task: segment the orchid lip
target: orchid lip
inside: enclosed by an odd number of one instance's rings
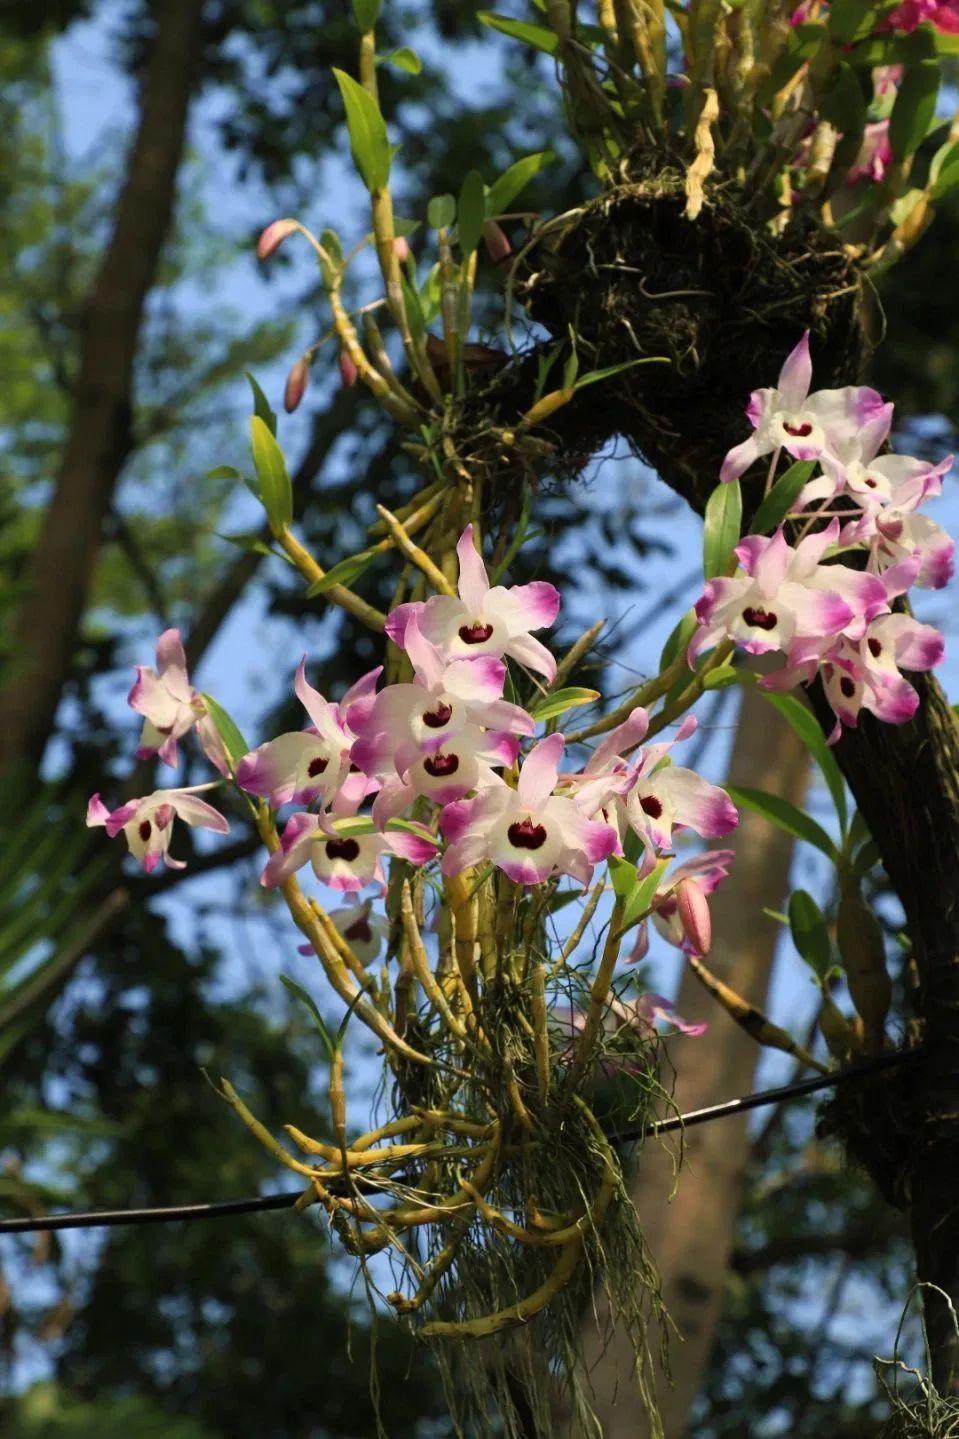
[[[640,808],[652,818],[657,819],[661,817],[663,812],[663,806],[661,801],[656,797],[652,795],[648,795],[640,798]]]
[[[152,827],[149,820],[143,820],[138,827],[138,832],[139,836],[144,842],[148,841],[152,832]]]
[[[339,859],[350,863],[357,858],[360,852],[360,847],[356,839],[351,838],[327,840],[325,847],[327,856],[331,860]]]
[[[431,756],[424,761],[423,767],[427,774],[434,778],[445,777],[456,773],[460,765],[459,755],[438,753]]]
[[[314,778],[324,773],[328,766],[329,762],[328,758],[316,757],[310,761],[307,771],[309,777]]]
[[[516,848],[536,850],[542,847],[548,835],[545,828],[528,817],[510,825],[507,834],[509,842]]]
[[[761,606],[745,608],[742,613],[742,618],[747,625],[768,631],[772,631],[778,623],[777,614],[768,612]]]
[[[373,932],[368,919],[363,915],[344,931],[344,938],[350,941],[358,941],[362,943],[369,943],[373,937]]]
[[[422,714],[422,721],[429,728],[438,729],[447,725],[452,716],[453,711],[451,706],[441,702],[434,711],[427,711]]]
[[[459,628],[458,635],[463,644],[481,644],[488,640],[493,633],[493,625],[477,622],[471,625],[464,625]]]

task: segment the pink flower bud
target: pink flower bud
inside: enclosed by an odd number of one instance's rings
[[[358,371],[355,363],[349,354],[345,349],[341,349],[339,359],[339,367],[342,383],[345,388],[350,388],[354,386],[358,378]]]
[[[293,413],[299,405],[307,388],[310,370],[309,363],[304,355],[294,363],[288,375],[284,391],[284,406],[287,413]]]
[[[410,248],[407,240],[405,236],[396,236],[393,241],[393,250],[399,263],[403,263],[410,257]]]
[[[257,256],[259,260],[263,261],[269,258],[279,247],[287,237],[298,229],[298,222],[292,219],[286,218],[274,221],[263,230],[257,243]]]
[[[500,265],[511,255],[511,245],[505,233],[499,224],[492,220],[485,220],[483,227],[483,238],[490,257],[495,264]]]
[[[702,888],[694,879],[684,878],[677,887],[676,893],[679,917],[686,935],[696,954],[702,956],[708,954],[711,943],[711,918],[707,898]]]

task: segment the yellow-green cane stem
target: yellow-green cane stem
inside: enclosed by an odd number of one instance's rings
[[[435,498],[441,497],[447,488],[447,483],[445,479],[437,479],[420,491],[408,502],[394,511],[394,517],[405,525],[408,519]],[[368,533],[373,539],[388,534],[388,526],[384,520],[380,519],[368,526]]]
[[[239,1097],[231,1083],[226,1078],[221,1078],[221,1095],[230,1105],[247,1128],[264,1148],[277,1160],[286,1167],[311,1179],[315,1172],[315,1167],[302,1163],[294,1158],[270,1132],[252,1113]]]
[[[375,369],[381,374],[398,398],[411,408],[414,413],[417,408],[417,403],[413,395],[409,392],[396,375],[380,331],[371,313],[364,311],[362,317],[364,339]]]
[[[580,1235],[570,1240],[561,1250],[559,1259],[545,1282],[523,1300],[496,1313],[465,1321],[435,1321],[425,1324],[419,1332],[425,1337],[456,1339],[483,1338],[526,1323],[550,1303],[571,1278],[578,1262],[584,1238]]]
[[[582,729],[567,735],[567,744],[578,743],[608,732],[626,720],[635,708],[642,706],[647,708],[670,689],[675,682],[689,669],[685,653],[677,656],[664,671],[630,693],[626,699],[600,719]]]
[[[734,642],[726,640],[722,642],[678,696],[651,719],[644,742],[649,740],[690,708],[702,695],[707,677],[726,664],[734,650]]]
[[[433,976],[414,914],[409,882],[404,879],[401,897],[401,914],[404,931],[414,972],[427,999],[451,1033],[465,1045],[472,1041],[464,1023],[453,1011],[443,990]]]
[[[335,1047],[330,1060],[330,1070],[328,1086],[328,1095],[332,1128],[344,1167],[348,1168],[347,1151],[347,1128],[346,1105],[344,1082],[344,1059],[342,1042]]]
[[[341,345],[355,366],[358,377],[387,411],[401,423],[409,427],[416,427],[419,422],[419,415],[416,405],[397,394],[386,378],[374,367],[363,349],[351,320],[342,302],[338,282],[329,287],[328,294],[338,338]]]
[[[377,505],[376,510],[386,525],[390,536],[396,546],[406,558],[418,568],[438,593],[456,596],[456,591],[426,552],[412,542],[407,531],[397,517],[382,505]]]
[[[558,662],[556,674],[548,689],[555,690],[561,688],[569,677],[595,644],[607,622],[605,618],[598,621],[579,637],[570,649]]]
[[[371,192],[371,211],[376,252],[386,290],[387,306],[399,332],[411,368],[431,396],[438,401],[442,393],[424,349],[415,343],[410,329],[403,292],[399,261],[395,248],[395,231],[391,192],[385,188]]]
[[[348,612],[375,631],[383,632],[386,616],[342,584],[333,584],[325,593],[325,598]],[[325,577],[326,572],[289,529],[284,527],[275,532],[276,541],[309,584],[314,584]]]
[[[545,969],[541,963],[533,967],[531,978],[531,1005],[534,1039],[534,1054],[540,1103],[544,1108],[548,1101],[550,1085],[549,1040],[545,982],[546,978]]]
[[[570,1092],[575,1092],[592,1058],[607,1007],[614,970],[619,956],[621,941],[620,929],[624,910],[623,901],[617,898],[613,908],[603,953],[590,992],[590,998],[584,1020],[584,1024],[575,1047],[573,1059],[567,1075],[567,1085]]]

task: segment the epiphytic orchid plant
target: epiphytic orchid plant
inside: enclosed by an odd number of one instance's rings
[[[306,1183],[300,1205],[321,1205],[345,1247],[361,1261],[386,1250],[403,1271],[389,1302],[438,1342],[517,1330],[548,1307],[552,1348],[523,1362],[533,1389],[552,1364],[570,1377],[574,1276],[601,1275],[633,1338],[643,1377],[647,1320],[660,1307],[654,1275],[603,1119],[603,1084],[627,1084],[640,1122],[664,1097],[657,1074],[662,1030],[694,1041],[696,1032],[658,995],[634,991],[652,929],[683,953],[701,981],[751,1034],[821,1070],[826,1066],[709,972],[710,895],[728,874],[731,849],[684,850],[689,837],[721,842],[746,806],[816,845],[837,870],[839,970],[829,927],[812,898],[798,890],[789,904],[789,929],[822,990],[822,1036],[838,1063],[882,1048],[890,990],[881,936],[860,889],[875,856],[861,819],[851,819],[831,744],[866,711],[892,725],[912,717],[919,699],[907,676],[940,661],[943,637],[905,608],[910,588],[943,586],[951,575],[953,542],[920,508],[939,493],[947,467],[888,452],[893,407],[863,385],[813,388],[809,332],[795,324],[776,384],[751,395],[746,423],[714,406],[709,424],[734,439],[706,476],[703,595],[670,635],[656,674],[612,707],[571,680],[604,626],[598,623],[559,658],[548,645],[561,600],[551,583],[505,584],[522,544],[539,470],[584,462],[562,428],[587,384],[619,397],[603,419],[670,470],[673,442],[661,449],[651,394],[666,412],[676,395],[644,377],[680,370],[688,357],[650,351],[649,336],[679,333],[667,311],[628,328],[638,354],[609,350],[609,335],[557,323],[556,296],[581,239],[570,226],[538,229],[543,268],[525,271],[503,232],[511,202],[549,157],[527,156],[491,186],[471,171],[458,198],[439,196],[428,207],[437,260],[424,281],[393,213],[389,181],[393,153],[376,95],[375,0],[353,0],[361,35],[359,82],[337,71],[356,165],[371,196],[372,234],[386,297],[351,313],[342,296],[350,260],[336,235],[281,218],[260,236],[261,260],[297,233],[313,247],[329,297],[343,383],[361,382],[413,439],[406,447],[429,469],[430,481],[396,514],[379,505],[368,548],[324,569],[294,534],[291,484],[270,405],[255,388],[252,489],[264,507],[273,541],[318,597],[342,608],[383,638],[383,662],[336,699],[313,688],[303,656],[293,686],[309,724],[251,747],[215,699],[192,688],[178,631],[160,636],[156,669],[139,667],[129,703],[145,721],[138,753],[174,768],[192,730],[220,778],[107,806],[94,795],[87,821],[120,835],[146,869],[176,860],[175,820],[222,833],[228,822],[209,801],[218,788],[249,813],[267,850],[260,885],[280,894],[343,1019],[333,1034],[300,986],[329,1052],[331,1136],[314,1139],[287,1125],[296,1155],[267,1133],[226,1080],[221,1091],[255,1136]],[[583,44],[564,2],[547,6],[548,26],[491,22],[560,58],[580,110],[596,103],[587,149],[608,182],[624,120],[651,143],[684,123],[688,132],[681,219],[744,231],[714,170],[714,125],[739,171],[752,164],[767,229],[782,233],[786,209],[836,202],[847,186],[876,186],[858,200],[889,258],[911,218],[959,174],[952,152],[937,155],[921,197],[898,213],[891,197],[910,169],[920,117],[911,58],[903,74],[875,69],[875,107],[838,132],[838,94],[852,65],[890,65],[904,36],[951,35],[948,6],[812,5],[760,37],[751,5],[710,10],[697,0],[675,18],[687,67],[681,85],[668,81],[662,6],[607,5]],[[812,749],[836,805],[839,840],[784,801],[710,784],[680,759],[703,692],[731,683],[757,684]],[[471,303],[482,247],[534,315],[563,338],[513,357],[471,339]],[[348,1024],[375,1036],[393,1109],[381,1125],[361,1133],[343,1085],[343,1036]],[[628,182],[576,216],[616,240],[624,215],[665,198],[675,222],[675,174],[654,194]],[[388,555],[403,562],[392,610],[384,615],[357,591],[366,571]],[[798,695],[819,684],[835,721],[825,737]],[[284,400],[297,408],[318,345],[293,365]],[[520,1338],[495,1380],[506,1409]],[[831,995],[844,972],[855,1014],[844,1016]],[[758,682],[738,653],[774,657]],[[396,333],[393,359],[376,320],[386,313]],[[701,351],[735,371],[708,331]],[[497,509],[489,503],[504,475],[517,482]],[[723,74],[704,58],[722,31]],[[588,706],[598,716],[574,727],[567,717]],[[463,1386],[459,1369],[447,1392],[455,1408]],[[601,54],[609,82],[594,83]]]

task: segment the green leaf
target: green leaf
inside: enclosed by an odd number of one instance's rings
[[[423,68],[423,61],[416,51],[407,46],[402,46],[394,50],[376,57],[376,64],[385,64],[411,75],[419,75]]]
[[[374,547],[344,559],[331,568],[322,578],[311,585],[305,593],[308,598],[324,594],[333,586],[339,584],[349,586],[371,566],[381,552]]]
[[[853,861],[853,873],[860,880],[866,876],[875,866],[881,862],[881,856],[878,845],[871,837],[864,842],[856,854]]]
[[[284,974],[279,974],[280,980],[289,993],[301,1002],[309,1012],[323,1040],[330,1058],[334,1056],[336,1049],[335,1043],[326,1026],[315,1002],[305,989],[290,977]]]
[[[274,549],[262,539],[258,531],[224,534],[220,532],[215,532],[219,538],[247,552],[257,553],[272,557],[279,556],[286,559],[287,557]]]
[[[333,827],[339,836],[345,838],[359,837],[377,832],[372,816],[357,815],[332,820]]]
[[[680,619],[674,627],[664,645],[659,662],[659,668],[661,672],[667,669],[681,653],[685,651],[690,640],[698,627],[698,620],[694,609],[689,609]]]
[[[254,414],[260,418],[275,437],[277,429],[277,415],[272,409],[262,389],[251,372],[244,372],[252,390],[254,406]]]
[[[721,689],[741,680],[743,673],[740,669],[733,665],[723,665],[709,672],[703,680],[703,689],[709,691]]]
[[[282,451],[269,427],[257,414],[251,417],[251,433],[253,457],[257,475],[259,496],[271,526],[277,529],[286,528],[292,521],[292,486]]]
[[[759,815],[782,831],[811,844],[822,852],[834,863],[839,859],[835,845],[825,830],[807,814],[783,798],[748,787],[737,786],[726,783],[724,787],[736,805]]]
[[[230,465],[221,465],[213,468],[204,475],[204,480],[218,480],[222,479],[239,480],[243,479],[242,472],[235,467]]]
[[[842,133],[837,150],[840,164],[846,161],[852,163],[859,151],[867,119],[867,103],[857,72],[846,62],[841,62],[837,67],[833,78],[823,96],[820,106],[820,115]]]
[[[335,67],[333,72],[340,90],[345,108],[352,155],[357,168],[368,190],[375,192],[385,188],[389,179],[391,151],[385,122],[374,97],[351,77]]]
[[[540,701],[530,712],[533,718],[539,723],[555,718],[576,707],[593,703],[600,698],[599,692],[592,689],[579,687],[572,687],[559,690]]]
[[[622,362],[588,372],[577,379],[572,388],[577,391],[583,388],[640,365],[652,363],[670,363],[666,357],[645,357]]]
[[[831,38],[841,45],[851,44],[871,34],[880,15],[891,7],[889,0],[832,0],[828,18],[828,28]]]
[[[545,150],[523,158],[513,163],[490,187],[487,196],[486,212],[488,216],[494,217],[507,211],[515,198],[538,173],[555,160],[555,151]]]
[[[381,5],[379,0],[352,0],[352,6],[354,18],[361,33],[368,33],[373,30],[379,18]]]
[[[486,211],[486,188],[480,173],[475,169],[469,171],[463,181],[460,191],[457,210],[458,218],[458,236],[460,248],[464,258],[472,254],[478,247],[482,234]]]
[[[429,226],[436,230],[450,228],[454,222],[456,214],[456,199],[450,194],[444,193],[430,198],[427,207],[427,218]]]
[[[538,50],[550,55],[555,54],[559,45],[558,37],[553,31],[545,27],[514,19],[500,16],[488,11],[478,11],[477,18],[491,28],[528,44]]]
[[[939,63],[933,59],[925,59],[907,68],[899,89],[889,122],[889,141],[894,157],[900,161],[905,161],[916,151],[925,137],[934,118],[941,75]]]
[[[786,45],[773,67],[771,74],[757,89],[758,104],[765,105],[797,74],[801,67],[811,60],[822,45],[828,41],[828,33],[825,25],[818,22],[802,22],[792,28]]]
[[[848,815],[845,784],[838,763],[832,750],[827,743],[817,719],[796,696],[759,688],[758,692],[779,712],[803,742],[820,769],[833,801],[843,834],[847,831]]]
[[[210,695],[203,693],[201,698],[227,751],[234,764],[251,751],[250,747],[239,729],[227,711]]]
[[[648,913],[663,874],[671,861],[669,857],[657,861],[650,873],[640,880],[627,899],[623,915],[621,929],[625,930],[640,920]]]
[[[825,983],[832,964],[832,948],[824,918],[814,899],[804,890],[798,889],[791,894],[788,906],[789,925],[794,944],[799,954],[814,972],[821,983]]]
[[[711,493],[705,507],[703,547],[703,566],[705,579],[712,579],[724,573],[733,554],[733,548],[740,538],[742,519],[742,496],[739,480],[721,483]]]
[[[793,506],[800,492],[812,475],[816,467],[817,461],[795,461],[776,481],[755,512],[750,527],[750,534],[768,534],[775,530]]]
[[[959,141],[948,142],[939,149],[931,162],[929,178],[931,186],[931,195],[934,200],[939,200],[959,186]]]
[[[625,903],[638,884],[638,879],[636,866],[620,856],[611,855],[608,860],[610,877],[615,896]]]

